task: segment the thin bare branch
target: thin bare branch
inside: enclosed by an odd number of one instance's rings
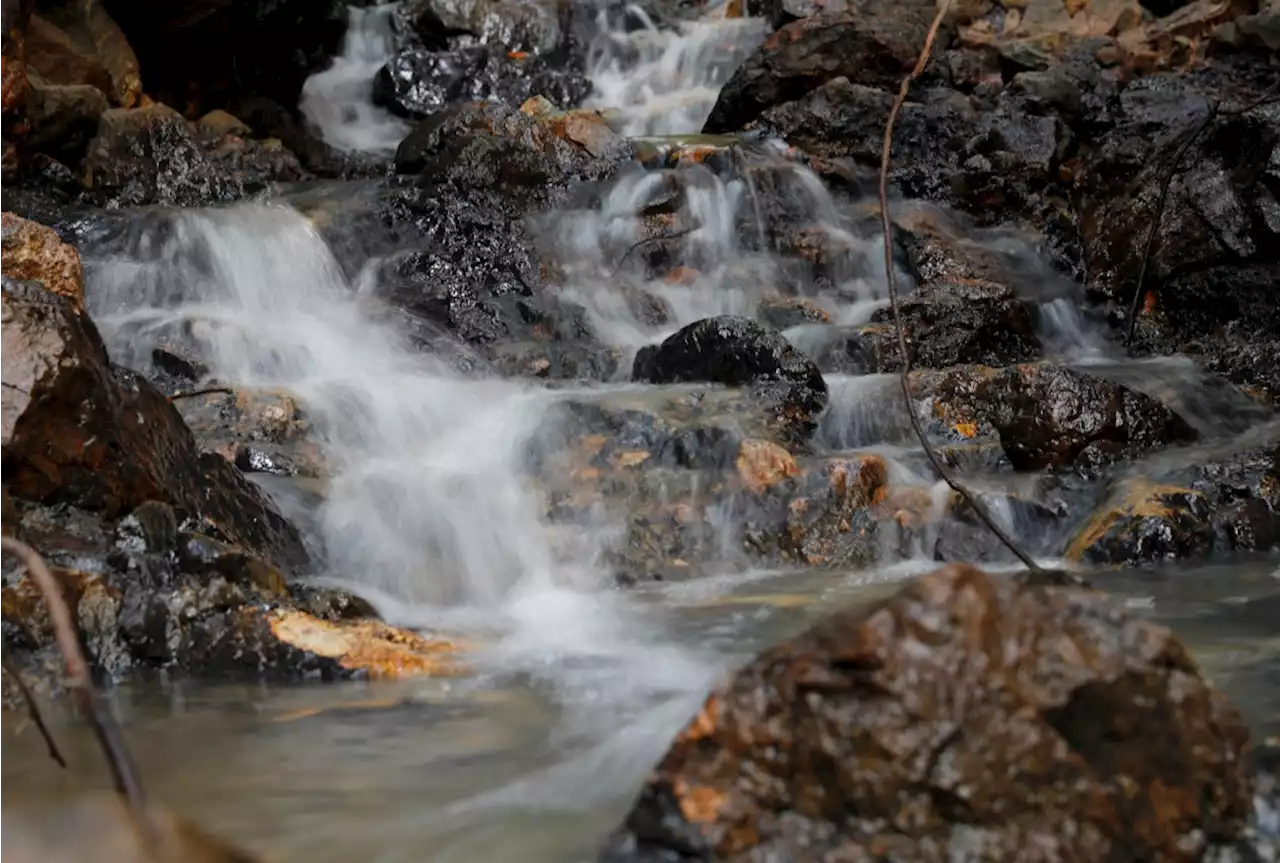
[[[646,245],[680,238],[689,235],[701,228],[701,224],[694,224],[686,228],[642,239],[632,244],[621,257],[613,273],[615,277],[620,274],[630,256],[637,250]]]
[[[170,402],[210,394],[218,394],[235,395],[235,391],[232,388],[224,386],[214,386],[210,387],[186,391],[178,392],[168,397]]]
[[[1031,557],[997,524],[983,504],[954,478],[930,443],[914,408],[910,382],[911,364],[905,327],[900,314],[893,260],[892,227],[888,202],[888,181],[893,133],[897,118],[906,100],[911,83],[923,72],[929,60],[939,30],[950,8],[951,0],[943,0],[931,24],[923,47],[914,68],[903,80],[890,112],[884,131],[879,179],[879,199],[883,230],[884,258],[890,302],[902,359],[902,366],[899,378],[908,416],[913,429],[933,467],[949,486],[962,497],[997,538],[1030,570],[1041,569]]]
[[[47,746],[49,755],[61,768],[66,769],[68,765],[50,730],[44,721],[43,716],[34,695],[19,672],[9,663],[7,654],[0,654],[0,662],[4,670],[15,683],[26,704],[31,719]]]
[[[68,686],[71,690],[79,710],[94,731],[108,763],[117,792],[140,813],[145,812],[145,802],[137,771],[119,728],[110,713],[99,702],[79,640],[77,628],[62,592],[61,586],[39,554],[29,546],[11,537],[2,537],[0,547],[18,557],[45,598],[56,642],[66,668]]]

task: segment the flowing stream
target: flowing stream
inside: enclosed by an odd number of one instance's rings
[[[393,327],[370,314],[359,278],[354,285],[311,222],[285,203],[261,203],[222,210],[141,214],[85,250],[89,304],[117,363],[146,367],[152,347],[177,332],[202,344],[214,377],[247,389],[288,390],[303,404],[333,472],[319,504],[298,515],[309,526],[326,576],[363,592],[393,622],[462,632],[478,645],[465,679],[331,686],[122,688],[113,694],[155,797],[274,859],[554,863],[589,860],[652,764],[719,674],[840,602],[886,594],[898,580],[933,566],[925,550],[904,562],[856,572],[755,572],[617,593],[598,562],[614,526],[606,520],[566,536],[544,523],[521,461],[565,394],[518,381],[464,377],[444,361],[414,350]],[[540,227],[565,274],[565,296],[586,306],[591,327],[608,343],[630,352],[708,314],[750,313],[782,274],[776,257],[743,239],[767,230],[758,197],[763,182],[810,216],[836,260],[806,294],[838,326],[859,324],[886,301],[877,237],[862,235],[811,172],[765,144],[752,157],[756,169],[729,181],[704,168],[629,173],[618,180],[595,209],[552,213]],[[618,109],[626,134],[645,137],[697,132],[731,70],[766,36],[763,22],[718,13],[664,30],[633,9],[631,29],[609,32],[592,54],[593,106]],[[1244,563],[1107,579],[1133,606],[1182,626],[1208,667],[1259,723],[1278,706],[1258,671],[1280,650],[1244,599],[1274,591],[1273,564]],[[406,127],[368,102],[369,81],[392,50],[388,6],[353,8],[343,54],[304,88],[302,110],[337,148],[387,151]],[[1043,336],[1057,356],[1181,397],[1188,413],[1215,427],[1223,411],[1211,390],[1170,360],[1140,368],[1113,363],[1082,319],[1070,286],[1057,286],[1018,238],[990,235],[976,240],[1026,263],[1026,298],[1040,304]],[[899,478],[938,490],[923,467],[888,376],[830,376],[832,400],[816,441],[828,452],[873,448],[886,454]],[[600,284],[605,263],[639,236],[642,208],[672,182],[682,183],[698,227],[684,238],[685,256],[698,270],[692,283]],[[34,746],[6,747],[4,803],[40,804],[86,784],[103,784],[89,739],[68,728],[76,780],[59,780]],[[667,300],[675,315],[659,327],[634,314],[626,291],[639,287]],[[816,349],[820,335],[803,325],[787,332],[801,349]],[[1019,533],[1015,516],[998,508],[996,515]],[[603,397],[626,389],[602,384],[594,394]]]

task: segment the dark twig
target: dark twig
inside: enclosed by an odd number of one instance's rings
[[[934,468],[952,489],[962,497],[990,530],[1029,569],[1035,571],[1041,569],[994,520],[978,499],[955,480],[930,443],[914,408],[910,384],[911,364],[904,324],[900,315],[893,259],[891,224],[888,202],[888,179],[893,131],[898,116],[904,104],[911,84],[923,71],[929,60],[936,37],[951,4],[950,0],[945,0],[936,13],[915,67],[903,80],[887,120],[884,133],[879,178],[879,199],[883,228],[884,258],[889,296],[902,360],[900,383],[906,405],[907,413],[915,433]]]
[[[1212,123],[1219,116],[1240,116],[1279,99],[1280,84],[1273,84],[1262,96],[1240,108],[1221,111],[1218,103],[1211,104],[1206,115],[1176,150],[1163,180],[1155,208],[1130,306],[1124,343],[1128,355],[1132,356],[1132,342],[1135,332],[1137,319],[1142,300],[1146,275],[1157,237],[1171,184],[1188,149]]]
[[[34,695],[19,673],[9,662],[7,655],[0,655],[0,662],[4,670],[15,683],[26,704],[31,720],[44,740],[48,749],[49,755],[61,768],[66,769],[68,765],[49,729],[44,720]]]
[[[211,387],[179,392],[168,397],[169,402],[211,394],[218,394],[235,395],[235,391],[232,388],[223,386],[213,386]]]
[[[110,713],[100,705],[90,676],[89,669],[78,639],[77,629],[58,583],[40,555],[28,545],[10,537],[2,537],[0,547],[18,557],[23,563],[48,604],[50,619],[56,642],[66,667],[68,686],[72,692],[79,710],[94,731],[108,763],[117,792],[140,814],[144,812],[144,797],[135,767],[119,729]]]
[[[676,231],[642,239],[632,244],[621,257],[613,273],[615,277],[620,274],[631,254],[640,248],[648,244],[677,239],[689,235],[701,228],[700,224],[693,225]]]

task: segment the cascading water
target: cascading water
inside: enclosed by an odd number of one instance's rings
[[[393,151],[408,131],[408,124],[372,103],[372,81],[375,74],[394,54],[394,14],[397,4],[385,3],[366,7],[353,6],[348,9],[348,26],[340,54],[334,58],[329,68],[308,78],[302,91],[300,109],[305,118],[320,130],[326,143],[340,150],[382,153]]]

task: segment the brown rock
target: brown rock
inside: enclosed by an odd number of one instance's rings
[[[76,310],[82,309],[84,301],[84,278],[82,265],[77,252],[72,246],[64,243],[52,229],[9,213],[2,213],[0,217],[0,268],[4,276],[23,281],[39,281],[45,288],[68,299]]]
[[[33,70],[28,75],[28,92],[26,110],[28,130],[23,147],[28,152],[43,153],[74,165],[84,154],[97,129],[101,116],[109,107],[108,99],[99,89],[89,85],[53,85]]]
[[[251,130],[246,124],[225,110],[218,109],[209,112],[199,119],[197,125],[200,132],[211,137],[219,138],[228,135],[243,137],[249,134]]]
[[[287,570],[307,560],[299,534],[255,486],[218,455],[201,454],[191,433],[169,401],[138,375],[111,366],[95,325],[67,300],[32,282],[18,282],[5,277],[3,295],[3,473],[9,492],[16,498],[47,503],[69,503],[112,516],[125,513],[149,499],[168,503],[202,523],[199,529],[246,548]]]
[[[887,601],[834,614],[794,640],[763,654],[711,695],[651,775],[632,811],[601,857],[606,861],[710,860],[937,861],[1200,861],[1209,842],[1239,838],[1252,808],[1244,754],[1248,734],[1236,711],[1204,681],[1184,648],[1166,629],[1127,614],[1105,595],[1078,588],[1032,586],[956,564],[915,581]]]
[[[1211,506],[1205,495],[1191,489],[1172,485],[1160,485],[1141,479],[1123,481],[1071,541],[1065,555],[1068,559],[1102,563],[1137,563],[1168,558],[1189,558],[1207,553],[1214,543],[1214,531],[1209,519]]]
[[[26,60],[25,37],[32,6],[31,0],[6,0],[3,7],[3,32],[0,47],[0,78],[2,82],[2,95],[0,99],[0,113],[7,115],[23,106],[26,87]],[[10,133],[8,117],[6,117],[6,136]]]
[[[797,475],[800,470],[794,457],[785,449],[773,442],[762,440],[748,439],[741,443],[736,463],[739,478],[745,488],[757,493],[787,478]]]
[[[26,64],[54,85],[88,85],[96,88],[105,94],[113,93],[113,83],[109,72],[94,52],[77,43],[67,32],[47,18],[39,14],[32,14],[26,38]]]

